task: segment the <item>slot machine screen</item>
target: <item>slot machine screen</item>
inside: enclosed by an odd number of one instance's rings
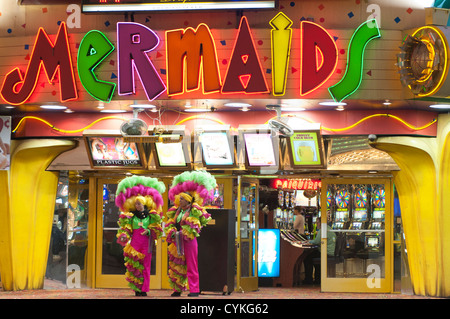
[[[362,222],[367,220],[367,211],[365,210],[355,210],[353,214],[353,217],[354,221],[358,221]]]
[[[385,212],[381,210],[374,210],[373,213],[373,219],[379,221],[383,221],[384,219],[384,214]]]
[[[338,222],[343,222],[347,221],[348,217],[348,211],[338,211],[340,210],[336,211],[336,215],[334,216],[336,216],[335,221]]]
[[[370,237],[366,237],[366,246],[369,248],[377,248],[379,247],[380,239],[381,238],[372,236]]]

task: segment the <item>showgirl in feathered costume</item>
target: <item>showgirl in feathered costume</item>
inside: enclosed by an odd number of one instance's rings
[[[201,230],[211,218],[210,216],[202,206],[205,200],[212,197],[213,191],[216,186],[216,180],[212,175],[204,171],[188,171],[175,176],[168,194],[170,200],[174,202],[174,206],[167,211],[167,220],[165,229],[169,245],[168,249],[169,263],[169,278],[170,284],[174,291],[172,296],[180,296],[182,291],[186,290],[186,284],[188,284],[190,292],[188,296],[198,296],[199,292],[199,283],[198,264],[197,260],[198,252],[197,238],[200,234]]]
[[[125,248],[123,250],[126,269],[126,279],[129,283],[129,285],[135,292],[136,296],[145,296],[149,289],[152,252],[152,245],[155,239],[159,238],[162,233],[162,211],[163,199],[161,194],[164,193],[166,188],[163,182],[159,181],[155,178],[134,175],[123,179],[118,185],[115,202],[121,211],[119,218],[118,224],[120,228],[117,233],[117,242]]]

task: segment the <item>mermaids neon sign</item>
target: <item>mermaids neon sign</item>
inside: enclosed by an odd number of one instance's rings
[[[119,95],[135,95],[136,73],[149,101],[156,99],[165,92],[171,97],[202,88],[204,94],[214,93],[229,94],[233,93],[252,94],[270,93],[246,16],[241,19],[226,73],[223,79],[220,75],[216,48],[212,33],[206,24],[200,24],[196,29],[190,28],[165,31],[167,83],[162,80],[147,54],[156,49],[160,42],[158,35],[145,25],[132,22],[117,22],[117,48],[112,43],[102,31],[93,30],[86,33],[79,46],[76,67],[81,84],[90,95],[101,101],[110,102],[117,87]],[[78,99],[73,63],[70,54],[66,24],[62,22],[54,42],[50,40],[44,29],[39,29],[27,69],[23,74],[19,68],[15,68],[6,75],[0,90],[1,97],[9,104],[17,105],[25,103],[33,93],[42,69],[51,83],[59,79],[60,97],[61,102]],[[301,70],[299,95],[305,96],[322,86],[335,70],[338,58],[337,48],[334,40],[324,28],[312,22],[303,21],[300,26]],[[341,81],[328,89],[330,94],[337,101],[341,101],[355,91],[361,82],[365,47],[369,41],[381,36],[375,20],[369,20],[362,24],[354,33],[349,45],[346,71]],[[285,94],[292,36],[292,21],[281,12],[271,20],[272,94],[280,97]],[[117,83],[97,79],[96,70],[116,48],[118,60],[118,78]]]

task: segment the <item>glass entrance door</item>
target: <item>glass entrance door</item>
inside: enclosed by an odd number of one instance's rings
[[[393,286],[393,265],[392,204],[392,184],[390,179],[361,179],[357,180],[322,180],[321,208],[321,263],[322,291],[331,292],[363,292],[386,293],[392,292]]]
[[[126,269],[124,265],[122,246],[116,243],[116,234],[119,227],[117,223],[119,217],[120,211],[115,204],[115,196],[119,179],[115,180],[111,179],[99,179],[97,186],[97,196],[96,243],[96,288],[124,288],[128,286],[125,276]],[[161,289],[161,267],[160,263],[161,257],[161,244],[159,239],[153,247],[150,286],[151,289]]]
[[[258,195],[259,182],[254,180],[238,177],[237,204],[237,230],[236,234],[237,238],[237,277],[236,288],[241,291],[254,291],[258,289],[258,264],[257,248],[258,238],[258,204],[259,200]]]

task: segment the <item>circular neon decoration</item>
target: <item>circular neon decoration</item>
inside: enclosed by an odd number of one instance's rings
[[[402,84],[409,87],[413,94],[421,97],[433,95],[441,86],[446,77],[448,65],[448,55],[446,39],[441,30],[432,26],[425,26],[417,29],[412,35],[409,35],[405,38],[401,47],[401,53],[397,55],[399,59],[397,63]]]
[[[381,188],[377,188],[379,189],[376,189],[373,195],[373,201],[374,205],[378,208],[384,208],[385,206],[385,190]]]
[[[334,198],[333,194],[331,193],[333,192],[327,191],[327,207],[330,207],[332,205]]]
[[[347,208],[350,200],[350,195],[348,191],[346,190],[341,190],[337,192],[336,199],[336,203],[339,208]]]
[[[365,208],[367,204],[368,200],[367,199],[367,194],[366,190],[362,189],[359,189],[355,194],[355,199],[356,207],[359,208]]]

